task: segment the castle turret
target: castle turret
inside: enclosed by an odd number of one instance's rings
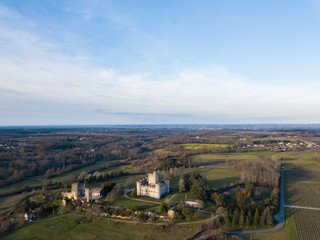
[[[73,183],[72,186],[72,192],[71,190],[73,198],[76,199],[78,198],[79,194],[79,183],[77,182],[75,183]]]
[[[160,184],[155,184],[155,193],[154,197],[158,199],[162,198],[161,197],[160,186]]]
[[[137,181],[136,187],[137,195],[140,196],[141,194],[141,182],[139,181]]]
[[[170,180],[169,179],[165,179],[166,189],[166,193],[169,193],[170,191]]]
[[[90,203],[92,200],[92,189],[90,188],[85,188],[85,201]]]
[[[148,183],[151,184],[155,184],[159,182],[159,175],[156,171],[155,169],[153,172],[148,174]]]

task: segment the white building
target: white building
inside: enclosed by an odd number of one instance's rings
[[[141,181],[137,181],[137,188],[136,186],[138,196],[145,196],[153,198],[159,199],[165,194],[170,192],[170,183],[169,179],[165,179],[164,182],[160,182],[159,179],[159,175],[154,169],[153,173],[148,173],[148,177],[140,180]]]
[[[185,201],[185,205],[189,207],[198,208],[198,204],[197,200],[190,199],[186,199]]]

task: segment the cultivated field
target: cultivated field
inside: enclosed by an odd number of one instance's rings
[[[288,173],[288,204],[303,207],[320,208],[320,171],[309,171],[289,170]],[[320,233],[320,210],[294,209],[293,213],[294,215],[295,225],[298,239],[309,239],[307,240],[319,239]]]
[[[288,182],[289,182],[288,186],[289,200],[288,205],[300,206],[305,207],[320,208],[320,171],[310,171],[288,170]]]
[[[303,239],[310,240],[318,240],[320,236],[320,211],[311,210],[299,209],[295,209],[294,212],[294,216],[297,235],[298,239],[301,240],[305,240]]]

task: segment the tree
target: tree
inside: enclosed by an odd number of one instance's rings
[[[242,208],[239,219],[239,224],[240,228],[243,228],[245,224],[245,216],[244,211]]]
[[[266,221],[267,225],[270,226],[273,224],[273,218],[271,214],[269,207],[267,210],[267,214]]]
[[[181,192],[185,192],[186,191],[185,180],[182,176],[179,181],[179,191]]]
[[[232,226],[231,225],[230,219],[227,213],[224,218],[224,224],[228,227]]]
[[[246,216],[245,222],[245,226],[248,227],[250,226],[250,221],[248,216]]]
[[[251,197],[253,192],[253,184],[248,182],[246,182],[245,189],[245,190],[247,197]]]
[[[237,207],[233,213],[232,223],[232,227],[235,228],[235,226],[239,224],[239,220],[240,214],[238,209]]]
[[[222,194],[214,193],[212,193],[211,196],[211,200],[215,203],[216,203],[217,206],[222,206],[224,202],[224,198]]]
[[[263,227],[264,225],[265,227],[266,221],[266,217],[267,213],[266,210],[264,210],[261,215],[260,220],[260,221],[259,225]]]
[[[200,178],[194,180],[192,186],[190,190],[190,192],[194,198],[204,200],[202,199],[206,199],[207,195],[206,194],[206,187],[203,180]]]
[[[161,203],[159,206],[158,211],[161,213],[167,213],[168,209],[168,207],[165,203]]]
[[[109,201],[113,201],[115,200],[121,195],[122,191],[122,185],[119,183],[118,182],[108,194],[107,193],[106,200]]]
[[[237,224],[237,217],[234,215],[233,214],[232,222],[231,226],[232,224],[232,228],[236,228]]]
[[[115,183],[111,182],[107,182],[109,183],[103,184],[101,185],[102,191],[102,196],[106,196],[113,188],[115,185]]]
[[[242,193],[239,184],[236,190],[236,197],[237,205],[240,207],[242,207],[244,202],[244,197]]]
[[[256,212],[255,210],[253,225],[256,226],[260,225],[259,224],[260,216],[259,217],[259,212],[258,208],[256,208]]]
[[[134,189],[131,191],[130,195],[132,198],[136,198],[137,197],[137,193],[136,188],[132,188]]]
[[[194,210],[193,209],[188,207],[184,207],[182,210],[182,214],[184,215],[187,220],[190,220],[193,214],[194,214]]]
[[[196,201],[198,208],[198,210],[202,209],[204,206],[204,202],[201,200],[197,199]]]
[[[247,214],[247,217],[249,221],[249,224],[251,224],[253,220],[253,217],[250,209]]]

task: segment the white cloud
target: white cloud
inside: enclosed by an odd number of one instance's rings
[[[320,115],[315,109],[319,108],[320,98],[314,88],[299,86],[258,84],[246,77],[235,74],[226,67],[213,65],[197,69],[182,69],[156,77],[146,69],[144,72],[125,74],[118,70],[98,66],[88,61],[86,57],[80,58],[65,53],[60,45],[40,37],[30,28],[21,28],[17,26],[12,26],[2,19],[19,18],[16,14],[0,6],[0,14],[2,21],[7,23],[0,26],[0,44],[6,45],[6,49],[0,49],[0,101],[6,103],[8,98],[12,100],[15,110],[19,112],[19,103],[21,103],[21,113],[28,102],[41,106],[42,111],[56,111],[58,115],[61,107],[71,116],[70,109],[80,109],[86,113],[94,112],[104,114],[142,116],[149,115],[161,119],[160,115],[167,116],[195,116],[201,120],[209,118],[219,117],[229,122],[236,122],[242,119],[273,119],[277,121],[289,119],[306,122],[316,121]],[[6,119],[10,119],[10,113],[7,102],[6,110]],[[46,110],[42,103],[50,103],[53,107]],[[16,111],[11,117],[17,117]],[[74,115],[78,117],[79,113]]]

